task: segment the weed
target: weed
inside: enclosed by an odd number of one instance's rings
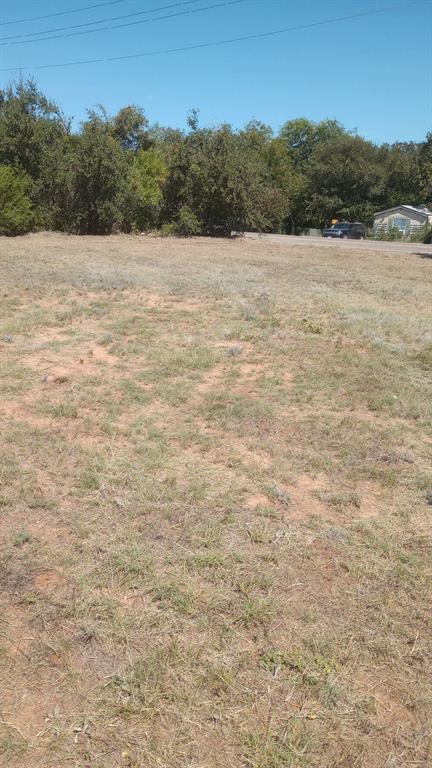
[[[196,601],[196,595],[195,595],[189,591],[182,591],[177,585],[171,584],[163,584],[153,588],[153,599],[157,602],[170,607],[179,612],[187,614],[193,611]]]
[[[16,533],[13,539],[13,545],[17,547],[19,547],[23,545],[32,541],[32,537],[30,533],[26,531],[21,531]]]
[[[280,734],[276,734],[264,733],[266,734],[254,733],[249,735],[246,740],[245,750],[246,764],[252,768],[300,768],[307,765],[307,760],[305,756],[306,749],[306,745],[303,739],[296,736],[290,736],[290,728],[288,726]]]
[[[105,566],[106,571],[111,569],[122,585],[133,586],[152,575],[154,571],[154,563],[153,559],[149,553],[141,548],[135,541],[126,542],[116,546],[113,553],[108,556]]]
[[[256,624],[257,625],[266,625],[273,619],[275,608],[273,601],[268,598],[257,597],[251,596],[246,599],[244,603],[242,612],[240,616],[240,621],[247,626]]]
[[[319,492],[318,495],[319,499],[326,504],[341,510],[351,506],[356,508],[360,508],[361,499],[358,493],[354,492],[329,492],[325,493]]]
[[[322,334],[323,332],[323,328],[318,324],[306,318],[302,319],[302,323],[304,330],[313,334]]]
[[[40,411],[45,414],[57,419],[78,419],[78,410],[75,404],[64,402],[63,403],[53,404],[48,404],[41,406]]]
[[[261,526],[259,527],[255,527],[248,530],[248,534],[252,542],[256,544],[261,544],[265,543],[269,541],[269,532],[265,526]]]
[[[219,568],[224,565],[224,558],[222,554],[216,551],[217,552],[208,552],[201,554],[188,558],[187,563],[190,568],[194,569],[203,570]]]
[[[5,764],[9,764],[13,761],[23,758],[29,748],[29,744],[25,737],[21,734],[19,730],[7,725],[5,726],[0,722],[0,756],[4,758]]]
[[[291,497],[289,493],[282,488],[277,485],[273,483],[268,486],[268,491],[271,496],[280,503],[288,507],[291,503]]]

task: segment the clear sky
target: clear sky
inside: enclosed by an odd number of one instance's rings
[[[432,0],[411,4],[402,0],[245,0],[228,6],[224,0],[155,0],[117,0],[112,3],[94,0],[0,0],[0,38],[15,36],[14,41],[0,40],[0,68],[16,68],[14,72],[0,72],[0,85],[4,86],[24,66],[23,74],[35,74],[42,90],[56,101],[77,124],[85,115],[85,109],[101,102],[111,114],[129,103],[141,104],[151,122],[183,128],[188,109],[199,108],[201,125],[229,122],[238,128],[253,117],[278,129],[284,121],[301,116],[314,120],[334,118],[373,142],[421,140],[432,127]],[[337,17],[386,8],[390,11],[226,45],[126,60],[37,70],[33,66],[116,56],[186,46],[266,32],[286,27],[306,25]],[[64,36],[93,27],[51,32],[40,37],[62,36],[33,42],[30,34],[140,12],[150,13],[93,25],[97,28],[178,13],[183,15],[76,36]],[[102,3],[100,7],[38,20],[11,24],[7,22],[82,8]]]

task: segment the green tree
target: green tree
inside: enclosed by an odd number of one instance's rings
[[[47,144],[55,142],[69,133],[70,126],[55,103],[47,99],[38,89],[33,78],[26,81],[21,80],[8,86],[5,90],[0,91],[0,162],[19,168],[25,172],[33,179],[38,178],[41,172],[42,160],[42,148]]]
[[[403,204],[417,205],[421,200],[421,175],[420,146],[414,142],[398,142],[391,145],[386,144],[379,148],[378,155],[384,171],[385,181],[383,192],[382,207],[384,209]]]
[[[141,107],[130,105],[121,109],[112,120],[112,129],[113,135],[119,142],[122,149],[136,153],[150,146],[150,140],[148,130],[148,121]]]
[[[306,220],[310,226],[325,226],[332,217],[353,221],[359,220],[370,224],[374,213],[382,200],[385,183],[385,172],[376,147],[372,144],[357,136],[346,134],[316,146],[306,171],[305,210]]]
[[[252,150],[248,132],[237,134],[226,124],[214,130],[196,128],[179,143],[174,150],[167,181],[164,211],[164,220],[175,221],[181,209],[185,207],[194,213],[203,231],[209,234],[226,234],[233,230],[242,231],[249,229],[267,230],[272,228],[281,216],[277,206],[277,190],[272,186],[267,166],[260,148]]]
[[[40,224],[48,228],[58,226],[63,218],[67,204],[67,191],[71,186],[70,164],[68,160],[72,144],[69,121],[65,119],[57,105],[42,94],[33,79],[13,83],[0,93],[0,162],[27,173],[32,182],[28,189],[28,193],[33,202],[36,217]]]
[[[298,118],[286,122],[282,127],[279,135],[285,144],[290,153],[296,168],[304,168],[309,162],[315,150],[318,146],[341,137],[347,133],[341,124],[335,120],[327,120],[317,123],[315,123],[305,118]]]
[[[279,137],[267,142],[262,150],[268,170],[271,185],[277,192],[279,196],[279,223],[278,230],[288,232],[294,232],[297,218],[303,209],[305,180],[303,172],[295,166],[292,156],[283,139]]]
[[[83,123],[76,147],[73,186],[73,208],[71,214],[71,228],[82,234],[106,234],[124,227],[130,228],[130,218],[126,207],[129,167],[127,157],[118,140],[112,135],[111,124],[103,111],[88,111],[88,120]]]
[[[160,150],[154,147],[145,151],[141,150],[135,157],[131,167],[129,180],[130,186],[129,190],[130,204],[132,211],[133,226],[141,230],[157,226],[163,201],[163,191],[168,171],[167,165]]]
[[[28,193],[31,185],[30,179],[21,172],[19,172],[8,166],[2,165],[0,168],[0,235],[18,235],[30,231],[34,222],[34,218],[31,201]]]
[[[420,192],[422,200],[432,206],[432,132],[429,132],[426,137],[425,141],[420,146],[419,154],[420,168]]]

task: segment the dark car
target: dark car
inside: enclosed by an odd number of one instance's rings
[[[366,227],[361,223],[356,222],[352,223],[346,222],[339,222],[334,224],[329,228],[323,230],[323,237],[345,239],[364,239],[366,235]]]

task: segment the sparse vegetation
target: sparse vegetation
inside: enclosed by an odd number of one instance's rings
[[[303,242],[288,248],[259,241],[123,237],[97,238],[41,234],[2,240],[0,267],[0,411],[3,426],[0,435],[0,764],[13,768],[186,768],[388,768],[427,767],[430,762],[430,550],[432,487],[430,460],[432,435],[431,366],[431,261],[411,254],[312,248]],[[127,113],[115,128],[124,143]]]

